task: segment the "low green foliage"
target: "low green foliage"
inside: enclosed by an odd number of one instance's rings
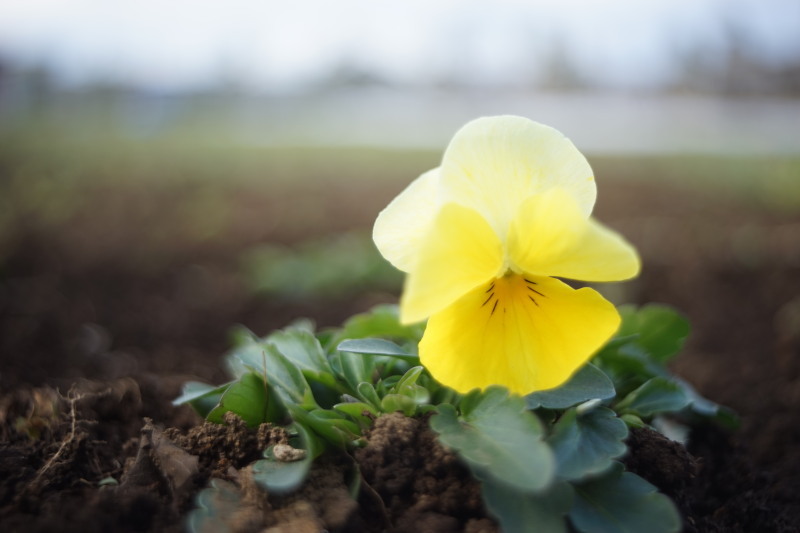
[[[431,419],[431,426],[438,434],[441,442],[457,452],[467,463],[477,477],[505,485],[524,493],[539,492],[549,487],[553,480],[556,465],[552,451],[544,441],[544,428],[538,417],[526,409],[523,398],[509,395],[503,387],[492,387],[481,393],[475,393],[468,409],[463,402],[460,417],[454,406],[447,404],[439,406],[436,416]]]
[[[687,394],[679,382],[662,377],[654,377],[649,380],[623,398],[615,407],[623,414],[631,413],[641,417],[650,417],[659,413],[679,411],[690,404],[690,400]]]
[[[626,453],[627,428],[648,425],[660,416],[670,418],[671,423],[691,423],[700,417],[730,424],[736,421],[729,411],[699,396],[687,383],[671,375],[665,365],[681,348],[689,330],[686,320],[668,307],[621,308],[623,322],[620,333],[562,387],[519,397],[498,386],[462,395],[435,382],[420,364],[415,350],[424,328],[399,325],[395,306],[382,306],[352,318],[341,328],[316,332],[308,322],[300,322],[262,338],[240,330],[236,345],[224,360],[234,381],[218,387],[189,382],[175,404],[188,403],[209,420],[222,423],[224,413],[232,411],[252,426],[265,422],[284,426],[293,436],[292,446],[302,457],[287,462],[270,449],[253,467],[255,480],[274,493],[290,492],[302,484],[314,458],[330,450],[363,446],[363,432],[383,413],[400,412],[409,417],[430,413],[430,424],[442,444],[456,452],[481,483],[485,505],[507,532],[546,531],[622,532],[633,531],[678,532],[681,520],[673,503],[643,479],[625,470],[617,460]],[[223,497],[204,494],[199,499],[200,509],[192,515],[192,521],[215,517],[214,504]]]
[[[644,531],[655,533],[663,533],[680,530],[681,522],[671,502],[664,496],[656,492],[656,488],[638,476],[629,472],[624,472],[621,464],[616,463],[603,476],[588,479],[575,485],[575,497],[569,515],[572,524],[580,531],[590,531],[600,533],[636,533]]]
[[[298,460],[288,461],[279,460],[275,453],[275,445],[264,451],[265,460],[259,461],[253,465],[253,475],[255,480],[274,494],[282,494],[289,493],[302,485],[311,467],[312,462],[321,452],[320,442],[301,424],[294,424],[291,429],[296,433],[292,443],[295,448],[304,452]]]
[[[356,290],[398,290],[402,285],[402,274],[383,259],[375,248],[371,238],[367,233],[354,232],[304,242],[294,247],[270,244],[249,250],[241,259],[250,285],[254,290],[291,301],[306,298],[340,298]]]
[[[547,492],[526,492],[517,490],[505,484],[485,479],[482,484],[482,495],[487,508],[494,514],[505,533],[524,533],[528,532],[557,533],[565,533],[569,531],[567,522],[564,518],[569,512],[573,504],[573,490],[569,484],[562,482],[556,482]]]
[[[611,465],[613,459],[620,457],[627,451],[624,440],[628,435],[628,428],[622,419],[618,418],[615,412],[605,407],[598,407],[587,412],[581,412],[579,408],[572,408],[566,411],[554,425],[548,441],[555,454],[558,477],[565,480],[577,480],[606,471]]]
[[[583,367],[565,384],[557,388],[530,394],[525,397],[526,404],[529,409],[536,409],[541,407],[549,409],[564,409],[585,401],[596,399],[606,400],[615,396],[616,392],[613,384],[609,378],[593,364],[589,363]]]

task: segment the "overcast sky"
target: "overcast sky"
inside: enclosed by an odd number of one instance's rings
[[[289,89],[321,78],[344,63],[399,83],[422,83],[455,77],[463,81],[494,83],[519,83],[536,78],[544,66],[544,59],[556,46],[596,83],[634,87],[654,85],[677,75],[676,52],[700,52],[712,60],[724,51],[729,28],[737,28],[746,38],[749,53],[779,63],[800,55],[800,0],[568,0],[546,1],[474,0],[306,0],[278,2],[253,0],[3,0],[0,4],[0,56],[25,65],[45,64],[55,71],[61,81],[72,85],[104,78],[161,89],[190,88],[214,83],[223,78],[263,89]]]

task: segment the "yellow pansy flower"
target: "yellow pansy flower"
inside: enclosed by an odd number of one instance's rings
[[[637,275],[641,265],[636,250],[619,235],[590,217],[597,193],[591,166],[573,144],[557,130],[521,117],[503,116],[475,119],[458,131],[448,146],[440,166],[418,177],[378,215],[373,232],[374,241],[385,258],[407,275],[400,303],[400,320],[406,324],[429,319],[419,347],[420,359],[436,380],[461,392],[500,384],[519,395],[557,387],[570,378],[616,331],[621,321],[616,308],[592,288],[573,289],[556,277],[593,282],[624,280]]]

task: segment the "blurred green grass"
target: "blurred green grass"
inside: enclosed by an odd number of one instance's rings
[[[16,179],[54,181],[67,188],[102,183],[124,186],[134,183],[157,188],[190,183],[197,185],[209,181],[218,186],[266,185],[271,186],[327,182],[358,185],[358,180],[408,181],[422,172],[437,165],[444,150],[398,149],[356,146],[331,147],[319,146],[254,146],[214,136],[205,128],[194,131],[188,126],[160,136],[135,138],[121,134],[117,128],[73,129],[35,124],[0,133],[0,179],[5,186]],[[706,155],[619,155],[587,154],[598,180],[632,179],[661,181],[693,186],[717,188],[764,202],[766,207],[800,209],[800,154],[768,156]]]

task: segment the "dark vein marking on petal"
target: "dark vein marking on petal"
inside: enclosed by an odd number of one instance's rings
[[[528,289],[529,290],[543,297],[547,297],[545,295],[529,286]]]
[[[493,291],[483,303],[481,306],[482,307],[486,305],[492,298],[494,296],[494,292]]]

